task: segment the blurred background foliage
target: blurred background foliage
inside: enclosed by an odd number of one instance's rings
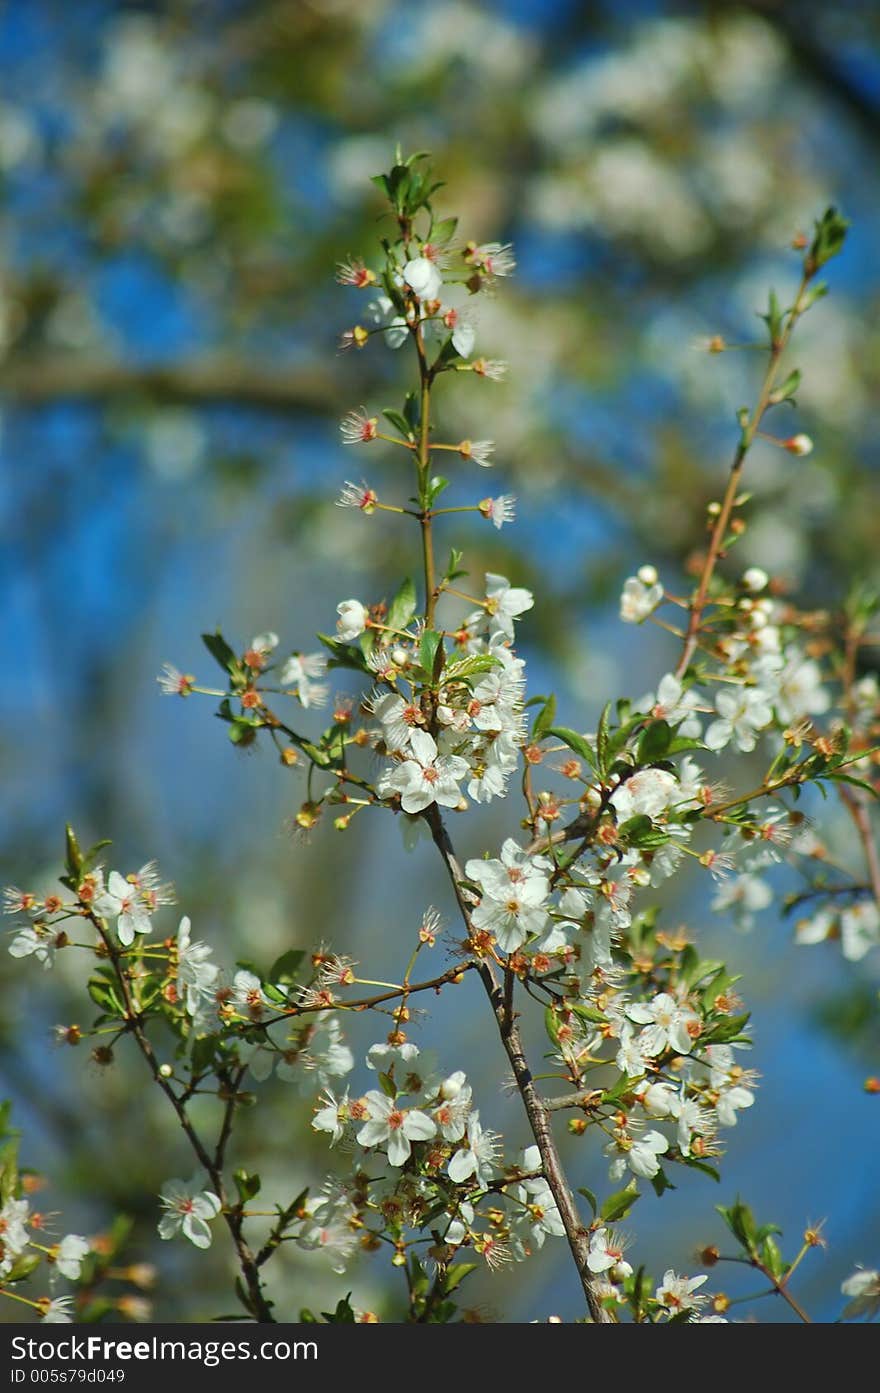
[[[796,424],[818,443],[805,461],[763,447],[750,465],[751,523],[735,565],[763,564],[811,604],[839,605],[855,577],[878,581],[878,391],[880,12],[869,0],[675,4],[670,0],[431,0],[173,0],[152,4],[7,0],[0,8],[0,288],[2,625],[8,677],[0,686],[4,880],[45,885],[60,860],[62,819],[74,820],[84,841],[113,836],[115,864],[127,870],[156,854],[201,936],[266,965],[284,948],[325,940],[365,961],[374,977],[395,973],[426,902],[452,910],[428,848],[406,859],[390,819],[358,820],[344,837],[321,825],[304,848],[286,830],[302,796],[297,774],[235,752],[205,706],[161,700],[153,677],[164,660],[209,677],[197,634],[220,623],[236,647],[269,626],[291,647],[310,648],[344,595],[380,598],[415,563],[407,530],[333,507],[343,478],[367,476],[390,497],[404,486],[379,448],[353,462],[339,444],[337,418],[350,407],[400,404],[403,360],[378,346],[339,359],[336,337],[359,316],[357,294],[334,286],[335,261],[375,246],[379,203],[368,177],[389,164],[395,143],[435,152],[442,213],[461,212],[463,234],[516,242],[518,275],[480,309],[479,348],[511,361],[507,384],[444,383],[440,413],[451,434],[498,440],[496,475],[458,476],[459,502],[488,487],[519,495],[518,524],[497,534],[478,518],[449,532],[474,574],[489,566],[535,588],[538,603],[521,630],[533,692],[556,687],[565,723],[587,730],[607,697],[642,694],[670,664],[670,639],[616,622],[620,581],[646,560],[679,590],[733,445],[735,408],[752,397],[758,360],[749,351],[709,357],[698,344],[710,334],[753,343],[770,284],[783,296],[797,280],[790,239],[833,201],[854,221],[830,297],[806,319],[793,358],[805,374]],[[877,1064],[877,962],[841,966],[834,947],[794,948],[790,925],[767,913],[749,937],[709,913],[702,878],[666,908],[745,975],[763,1083],[758,1105],[731,1135],[723,1189],[694,1174],[661,1201],[645,1197],[633,1219],[648,1263],[696,1271],[695,1246],[721,1236],[712,1205],[739,1190],[796,1243],[805,1221],[826,1217],[830,1249],[802,1278],[803,1301],[828,1319],[852,1262],[878,1263],[880,1224],[868,1164],[878,1145],[877,1103],[860,1086]],[[4,955],[0,1067],[33,1163],[52,1175],[46,1206],[64,1211],[65,1227],[95,1233],[119,1210],[135,1217],[131,1257],[162,1262],[156,1317],[195,1320],[232,1308],[222,1240],[207,1258],[154,1238],[160,1181],[191,1169],[175,1124],[125,1048],[108,1069],[50,1041],[54,1023],[89,1020],[75,964],[48,977]],[[262,1171],[265,1195],[287,1199],[327,1167],[326,1148],[307,1131],[308,1102],[273,1081],[263,1106],[243,1114],[237,1161]],[[518,1145],[527,1139],[515,1103],[497,1092],[502,1069],[477,993],[463,985],[414,1036],[474,1075],[483,1115]],[[528,1269],[475,1280],[467,1301],[484,1315],[513,1319],[579,1310],[561,1243]],[[319,1257],[286,1251],[272,1291],[287,1318],[340,1288]],[[399,1274],[369,1259],[344,1280],[356,1305],[399,1317]],[[467,853],[516,828],[516,810],[492,807],[457,833]],[[575,1143],[568,1152],[574,1183],[602,1189],[605,1163],[594,1148]],[[857,864],[850,831],[831,803],[819,810],[823,835],[842,860]],[[376,1039],[376,1022],[356,1021],[355,1045]]]

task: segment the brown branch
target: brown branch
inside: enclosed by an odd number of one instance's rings
[[[688,624],[682,652],[674,674],[681,679],[698,645],[701,622],[708,600],[710,585],[717,562],[722,555],[728,528],[738,492],[745,461],[764,416],[769,406],[779,364],[795,326],[803,311],[801,307],[805,291],[813,273],[808,268],[804,273],[785,326],[778,338],[771,346],[769,360],[757,403],[745,426],[741,428],[741,437],[734,456],[720,510],[713,526],[708,551],[703,564],[696,593],[690,606]]]
[[[254,1315],[258,1321],[274,1323],[270,1305],[263,1292],[256,1260],[242,1233],[242,1215],[239,1207],[230,1205],[222,1177],[222,1160],[231,1127],[234,1104],[228,1102],[215,1157],[211,1156],[192,1124],[185,1106],[163,1074],[151,1042],[147,1036],[142,1018],[133,999],[117,946],[107,933],[100,918],[90,911],[87,916],[97,931],[104,945],[123,999],[127,1030],[134,1038],[156,1083],[168,1099],[197,1159],[208,1175],[222,1207],[221,1211],[233,1242]]]
[[[70,355],[31,354],[12,359],[3,367],[0,386],[3,397],[13,406],[36,408],[58,401],[90,402],[100,405],[120,400],[143,401],[158,405],[206,406],[229,403],[280,414],[332,414],[338,409],[339,391],[330,374],[308,367],[291,366],[281,372],[276,365],[248,365],[236,359],[206,358],[175,363],[142,366]]]
[[[439,992],[444,985],[458,982],[464,973],[478,966],[475,961],[463,961],[434,978],[414,984],[409,984],[350,1002],[334,999],[331,1009],[361,1012],[373,1008],[383,1003],[432,989]],[[257,1023],[262,1030],[282,1021],[289,1021],[303,1015],[327,1011],[328,1007],[326,1001],[312,1004],[293,1006],[281,1014]]]
[[[493,1010],[498,1027],[542,1162],[542,1170],[558,1208],[589,1311],[595,1323],[613,1323],[612,1317],[601,1304],[593,1277],[588,1268],[589,1241],[566,1177],[552,1131],[547,1107],[539,1095],[526,1059],[514,1011],[506,1009],[504,995],[489,962],[480,962],[477,968]],[[435,804],[424,813],[435,843],[445,864],[468,934],[472,935],[471,908],[462,888],[463,874],[443,820]]]

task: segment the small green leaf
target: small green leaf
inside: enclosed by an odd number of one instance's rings
[[[392,1100],[396,1099],[398,1090],[392,1078],[386,1073],[380,1072],[378,1075],[378,1080],[383,1093]]]
[[[392,426],[406,439],[411,439],[411,433],[410,426],[405,416],[400,412],[391,408],[385,408],[382,413]]]
[[[534,720],[532,727],[532,740],[539,740],[552,727],[556,710],[556,700],[555,695],[551,693],[545,700],[543,706]]]
[[[553,725],[546,730],[545,734],[560,740],[574,752],[586,761],[594,772],[598,772],[598,762],[596,752],[590,744],[586,737],[566,727]]]
[[[290,949],[278,957],[271,967],[267,976],[267,980],[289,986],[297,980],[298,972],[305,956],[305,951],[298,949]]]
[[[334,1312],[330,1313],[326,1312],[322,1312],[323,1318],[329,1323],[356,1323],[355,1314],[350,1304],[350,1293],[338,1302]]]
[[[435,674],[435,662],[442,643],[442,637],[439,632],[429,629],[424,631],[420,642],[419,653],[419,664],[430,677],[436,678],[439,674]]]
[[[594,1193],[586,1187],[579,1187],[578,1193],[588,1200],[592,1211],[594,1219],[598,1212],[598,1202]]]
[[[201,637],[205,647],[221,668],[231,673],[236,669],[238,662],[236,655],[218,630],[213,634],[203,633]]]
[[[779,1280],[784,1276],[786,1269],[786,1264],[778,1245],[772,1236],[768,1236],[764,1240],[761,1247],[761,1258],[764,1265],[773,1278]]]
[[[414,584],[411,579],[407,578],[402,583],[388,609],[387,623],[390,629],[404,630],[413,618],[417,607],[417,598]]]
[[[38,1266],[41,1260],[41,1254],[24,1252],[16,1259],[7,1275],[3,1279],[4,1283],[12,1284],[21,1281],[32,1273]]]
[[[480,1264],[474,1263],[457,1263],[447,1269],[444,1281],[444,1292],[448,1294],[455,1290],[458,1286],[472,1271],[477,1270]]]
[[[651,1177],[651,1184],[658,1197],[662,1196],[667,1190],[675,1190],[676,1186],[671,1183],[662,1167],[661,1167],[655,1176]]]
[[[645,729],[639,741],[637,756],[638,764],[645,765],[654,763],[667,755],[672,741],[672,731],[667,721],[660,719],[651,722]]]
[[[625,1217],[640,1197],[640,1192],[634,1184],[614,1193],[603,1202],[599,1211],[599,1217],[607,1224],[613,1223]]]
[[[84,858],[78,844],[77,838],[71,825],[67,823],[66,830],[66,856],[65,861],[68,874],[78,883],[82,874]]]
[[[242,1205],[253,1199],[261,1190],[261,1180],[259,1175],[250,1173],[244,1169],[238,1169],[232,1174]]]
[[[319,633],[315,636],[330,652],[332,656],[328,664],[328,668],[342,667],[364,672],[369,670],[364,654],[358,647],[345,643],[334,637]]]
[[[608,749],[610,734],[610,722],[611,702],[608,702],[603,709],[598,726],[596,744],[599,768],[599,772],[604,774],[608,766]]]

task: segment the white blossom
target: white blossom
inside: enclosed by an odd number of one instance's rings
[[[653,612],[663,599],[664,592],[662,584],[656,581],[647,585],[637,576],[630,576],[625,580],[620,601],[620,617],[623,622],[632,623],[641,623]]]
[[[396,1102],[377,1090],[372,1090],[363,1097],[368,1110],[368,1118],[357,1134],[358,1143],[365,1147],[375,1147],[385,1144],[389,1164],[396,1167],[402,1167],[411,1154],[411,1142],[428,1140],[436,1134],[436,1125],[427,1114],[418,1110],[400,1107]]]
[[[219,1214],[222,1206],[219,1197],[211,1191],[202,1189],[199,1180],[194,1180],[188,1183],[177,1179],[173,1179],[165,1183],[159,1199],[166,1212],[159,1221],[158,1230],[161,1239],[171,1239],[180,1232],[198,1248],[205,1249],[210,1246],[212,1238],[209,1222]]]
[[[467,762],[460,756],[439,754],[434,738],[423,730],[413,729],[410,735],[410,753],[404,761],[384,774],[380,786],[384,797],[395,791],[401,795],[401,805],[404,811],[411,814],[420,812],[432,804],[454,808],[462,800],[458,782],[468,771]]]
[[[481,1187],[487,1185],[491,1179],[498,1159],[500,1138],[497,1133],[482,1127],[478,1112],[474,1111],[468,1119],[466,1144],[458,1148],[451,1157],[447,1169],[450,1178],[456,1183],[462,1183],[472,1176]]]
[[[366,627],[369,617],[368,609],[360,602],[354,599],[341,602],[337,607],[337,613],[339,617],[337,624],[337,632],[340,639],[345,642],[351,642],[360,635]]]
[[[138,888],[114,870],[110,874],[107,889],[93,901],[95,910],[102,918],[117,918],[117,935],[123,946],[130,946],[136,934],[147,934],[152,930],[149,913]]]
[[[62,1276],[74,1282],[80,1278],[82,1264],[91,1249],[87,1240],[79,1235],[69,1234],[64,1237],[59,1245],[54,1257],[55,1270]]]
[[[705,743],[710,750],[720,750],[733,740],[740,751],[749,752],[755,748],[758,732],[771,723],[772,715],[769,695],[759,688],[738,687],[734,690],[722,690],[716,695],[715,706],[719,716],[707,728],[704,738]]]

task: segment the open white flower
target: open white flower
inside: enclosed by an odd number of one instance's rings
[[[222,1206],[219,1197],[211,1191],[202,1189],[197,1179],[188,1183],[177,1179],[166,1182],[159,1199],[166,1212],[159,1221],[158,1230],[161,1239],[171,1239],[180,1232],[201,1250],[210,1247],[212,1237],[209,1222],[219,1214]]]
[[[534,598],[531,592],[523,588],[512,587],[505,577],[492,573],[486,573],[486,599],[485,610],[489,617],[491,631],[501,631],[509,640],[514,638],[514,621],[534,606]]]
[[[347,1089],[342,1097],[337,1099],[331,1090],[327,1090],[321,1100],[322,1106],[318,1108],[311,1122],[312,1130],[330,1133],[330,1144],[332,1148],[344,1135],[350,1116],[348,1103],[349,1097]]]
[[[872,1318],[880,1312],[880,1273],[876,1270],[859,1268],[841,1284],[841,1293],[850,1299],[842,1314],[842,1320],[857,1319],[863,1316]]]
[[[18,958],[34,956],[45,970],[49,970],[53,965],[56,948],[57,934],[39,925],[25,925],[20,928],[12,939],[8,950],[11,956]]]
[[[690,1278],[679,1276],[672,1269],[668,1269],[655,1293],[655,1299],[673,1314],[683,1311],[695,1309],[706,1300],[705,1296],[697,1296],[693,1294],[708,1280],[706,1275]]]
[[[73,1308],[74,1300],[73,1296],[66,1295],[54,1298],[49,1302],[42,1314],[42,1323],[72,1323],[73,1319],[71,1312]]]
[[[660,1167],[659,1156],[669,1150],[669,1140],[656,1130],[650,1130],[639,1136],[635,1136],[627,1129],[616,1129],[614,1138],[605,1149],[605,1154],[612,1158],[608,1173],[613,1181],[621,1181],[628,1167],[637,1177],[651,1179],[659,1173]]]
[[[718,719],[711,722],[704,736],[705,743],[709,749],[718,751],[733,740],[739,750],[745,753],[755,749],[758,732],[770,724],[772,717],[770,698],[761,688],[740,687],[732,691],[724,690],[717,694],[715,702]]]
[[[499,1137],[497,1133],[482,1127],[479,1118],[479,1113],[475,1111],[469,1116],[467,1128],[467,1143],[456,1151],[450,1159],[447,1169],[450,1178],[456,1183],[461,1183],[472,1176],[481,1187],[487,1185],[491,1179],[499,1154]]]
[[[639,1035],[639,1044],[643,1055],[653,1058],[670,1048],[680,1055],[688,1055],[694,1045],[699,1024],[699,1018],[694,1011],[681,1005],[668,993],[658,993],[649,1004],[638,1002],[627,1007],[626,1014],[632,1020],[647,1027]]]
[[[413,729],[410,735],[410,757],[390,771],[382,781],[383,792],[400,792],[403,811],[410,814],[418,813],[434,803],[448,807],[455,807],[462,800],[458,782],[468,771],[467,761],[456,755],[440,755],[433,737],[423,730]]]
[[[401,1108],[396,1102],[377,1090],[372,1090],[363,1097],[368,1110],[368,1118],[357,1134],[358,1143],[365,1147],[385,1146],[389,1164],[396,1167],[402,1167],[411,1154],[411,1142],[428,1140],[436,1135],[436,1125],[427,1114],[416,1109]]]
[[[139,889],[130,881],[114,870],[110,874],[107,888],[94,902],[95,912],[105,919],[117,918],[117,935],[123,946],[130,946],[136,934],[148,934],[151,930],[150,916]]]
[[[596,1274],[608,1273],[612,1281],[622,1281],[633,1273],[631,1265],[623,1259],[624,1245],[620,1238],[602,1226],[591,1234],[587,1266],[590,1271]]]
[[[339,638],[346,643],[352,641],[360,635],[366,627],[369,616],[367,608],[356,599],[350,599],[340,603],[337,607],[338,620],[336,625]]]
[[[90,1245],[86,1239],[78,1235],[70,1234],[63,1238],[54,1256],[54,1262],[55,1270],[62,1276],[74,1282],[80,1278],[82,1264],[90,1249]]]
[[[630,576],[625,580],[620,601],[620,617],[623,622],[632,623],[641,623],[653,612],[663,599],[664,592],[662,584],[657,581],[647,585],[639,576]]]
[[[294,688],[304,709],[322,706],[327,700],[327,687],[315,679],[320,678],[326,670],[326,658],[320,653],[305,654],[296,652],[292,654],[283,664],[278,675],[279,685],[285,688]]]
[[[191,922],[189,916],[182,916],[177,935],[177,976],[178,990],[185,995],[187,1013],[194,1016],[207,997],[211,996],[216,986],[219,973],[217,965],[209,961],[212,950],[207,943],[191,941]]]
[[[439,299],[443,284],[442,278],[434,262],[427,257],[421,256],[410,260],[403,266],[403,278],[410,287],[415,295],[421,299],[430,300]]]

